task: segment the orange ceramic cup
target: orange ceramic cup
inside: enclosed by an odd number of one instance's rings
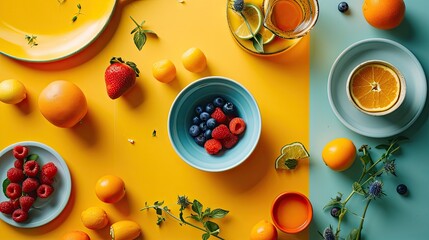
[[[312,205],[309,199],[304,195],[298,192],[284,192],[277,196],[273,203],[271,210],[271,215],[274,225],[280,230],[286,233],[292,234],[300,232],[305,229],[310,223],[312,219],[313,213]]]

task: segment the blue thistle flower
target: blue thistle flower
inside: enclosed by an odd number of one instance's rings
[[[384,169],[387,173],[391,173],[392,175],[396,176],[396,171],[395,173],[396,167],[395,160],[389,160],[384,163]]]
[[[383,191],[382,192],[383,183],[381,181],[375,180],[369,185],[368,190],[368,198],[370,199],[381,198],[382,195],[385,195]]]
[[[190,201],[189,203],[188,197],[183,195],[182,196],[178,196],[177,204],[180,205],[180,209],[183,210],[188,207],[191,203]]]
[[[323,236],[324,240],[335,240],[335,236],[334,234],[331,226],[330,226],[326,228],[325,229],[323,233]]]
[[[244,0],[233,0],[233,10],[239,12],[243,11],[244,7]]]

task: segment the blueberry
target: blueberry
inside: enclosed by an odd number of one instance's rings
[[[196,125],[192,125],[189,130],[189,134],[193,137],[198,136],[200,133],[200,128]]]
[[[205,111],[209,113],[213,113],[215,109],[215,107],[213,103],[208,103],[206,106]]]
[[[341,212],[341,208],[337,207],[332,207],[330,212],[331,216],[335,217],[335,218],[339,217],[339,216]]]
[[[205,121],[206,121],[210,118],[210,114],[206,112],[202,112],[200,115],[200,120]]]
[[[195,109],[196,114],[199,115],[203,112],[203,108],[201,106],[197,106]]]
[[[207,130],[207,127],[206,122],[202,122],[199,124],[199,128],[202,133]]]
[[[212,129],[214,129],[216,126],[216,120],[213,118],[209,118],[211,119],[208,119],[206,123],[207,127],[207,128]]]
[[[204,133],[204,136],[207,140],[212,138],[212,134],[211,136],[212,133],[212,130],[211,129],[207,129]]]
[[[222,109],[225,114],[230,115],[234,113],[235,112],[235,108],[234,104],[230,103],[232,102],[227,102],[223,107]]]
[[[194,125],[197,125],[201,123],[201,121],[199,117],[198,116],[194,116],[196,117],[193,117],[192,122]]]
[[[343,13],[347,11],[349,8],[348,4],[345,2],[340,2],[338,6],[338,10]]]
[[[223,98],[219,97],[218,97],[214,99],[213,103],[215,107],[221,107],[225,104],[225,100]]]
[[[198,145],[203,146],[204,146],[205,142],[206,142],[206,138],[205,138],[203,133],[199,135],[195,137],[194,136],[194,140]]]
[[[398,194],[403,195],[407,194],[408,190],[407,186],[404,184],[399,184],[396,189],[396,192],[397,190]]]

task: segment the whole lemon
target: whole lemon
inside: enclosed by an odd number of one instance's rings
[[[365,18],[368,23],[374,27],[380,29],[386,30],[394,28],[398,26],[402,21],[404,17],[406,8],[403,0],[364,0],[362,7],[362,11]]]
[[[155,62],[152,67],[152,73],[155,78],[159,81],[164,83],[168,83],[174,80],[176,76],[176,70],[175,66],[172,61],[166,59]]]
[[[184,52],[182,56],[182,62],[184,66],[187,70],[191,72],[198,73],[204,71],[207,65],[207,60],[205,54],[198,48],[191,48]]]
[[[109,222],[108,217],[106,213],[102,208],[98,207],[90,207],[86,209],[81,213],[81,220],[84,226],[90,229],[95,230],[99,230],[105,228],[108,224]]]
[[[250,232],[250,240],[277,240],[278,235],[277,230],[274,225],[270,222],[266,220],[261,220],[253,226]]]
[[[326,165],[333,170],[338,171],[343,171],[349,168],[354,163],[356,156],[356,148],[354,144],[350,139],[344,138],[336,138],[329,142],[325,145],[322,151],[322,158]]]
[[[110,235],[112,240],[133,240],[137,238],[141,233],[141,229],[139,225],[135,222],[130,220],[121,220],[111,225],[110,230]]]
[[[8,104],[16,104],[20,102],[26,98],[26,89],[24,85],[19,81],[14,79],[10,79],[0,82],[0,101],[1,101]]]
[[[102,201],[106,203],[115,203],[120,201],[125,195],[125,184],[123,180],[117,176],[113,175],[106,175],[104,176],[100,177],[95,186],[95,192],[98,198]]]

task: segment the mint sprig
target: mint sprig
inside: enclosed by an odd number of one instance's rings
[[[135,45],[139,51],[142,49],[145,44],[147,40],[147,38],[146,34],[151,34],[155,36],[157,36],[157,35],[154,31],[150,30],[143,29],[143,25],[145,22],[145,20],[142,21],[141,24],[138,24],[136,20],[132,17],[130,15],[131,20],[135,23],[136,27],[131,31],[131,34],[134,34],[133,40],[134,40]]]

